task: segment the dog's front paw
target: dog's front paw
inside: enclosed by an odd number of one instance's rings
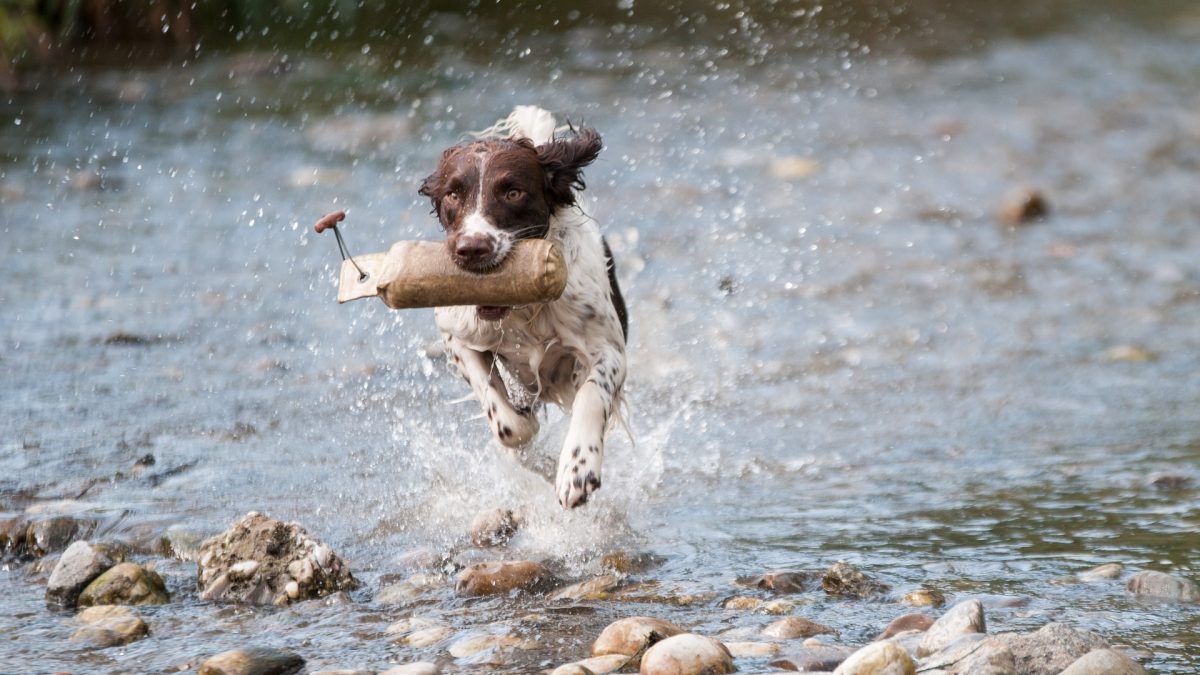
[[[539,430],[539,424],[535,412],[530,409],[514,410],[507,405],[494,401],[490,403],[487,415],[490,425],[496,438],[502,445],[512,448],[520,448],[531,442]]]
[[[586,503],[592,493],[601,487],[599,449],[594,446],[588,448],[574,447],[569,452],[565,449],[560,459],[556,487],[556,493],[559,503],[565,509],[572,509]]]

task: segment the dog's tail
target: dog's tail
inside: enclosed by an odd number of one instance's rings
[[[536,145],[541,145],[552,140],[556,131],[556,121],[552,113],[540,107],[528,105],[516,106],[512,113],[506,118],[498,121],[490,127],[474,134],[477,138],[526,138],[530,140]]]

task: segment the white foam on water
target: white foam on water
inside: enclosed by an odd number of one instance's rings
[[[656,492],[666,470],[665,449],[687,403],[660,417],[632,442],[620,429],[610,434],[605,458],[603,487],[586,506],[564,512],[555,497],[550,476],[570,420],[557,409],[545,415],[540,433],[531,446],[517,453],[492,442],[484,423],[469,418],[469,403],[449,408],[446,414],[457,422],[434,421],[425,416],[411,417],[396,425],[392,435],[408,455],[397,464],[409,473],[399,500],[396,525],[411,537],[412,543],[445,551],[465,546],[471,520],[481,512],[497,508],[513,509],[525,519],[519,533],[497,556],[563,560],[567,565],[584,565],[611,550],[645,545],[649,538],[644,534],[655,522]]]

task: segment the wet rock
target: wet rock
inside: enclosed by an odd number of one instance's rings
[[[1044,219],[1049,213],[1048,203],[1044,196],[1039,190],[1028,187],[1024,187],[1015,190],[1006,195],[1001,202],[997,211],[997,219],[1003,225],[1013,227],[1026,224]]]
[[[752,580],[753,586],[782,594],[799,593],[814,589],[817,575],[813,573],[790,570],[772,570]]]
[[[259,647],[233,650],[220,653],[204,661],[199,668],[198,675],[288,675],[301,672],[305,664],[304,659],[297,654],[277,649]]]
[[[453,629],[448,626],[432,626],[432,627],[416,630],[404,636],[396,642],[416,648],[425,648],[439,643],[451,637],[454,633]]]
[[[1104,639],[1094,633],[1074,629],[1062,623],[1051,623],[1032,633],[1008,633],[996,635],[995,638],[1009,648],[1013,654],[1017,672],[1027,675],[1057,675],[1080,657],[1094,649],[1104,649],[1108,646]]]
[[[507,593],[514,590],[535,591],[543,589],[556,581],[552,573],[541,563],[530,561],[481,562],[470,566],[459,573],[456,589],[460,595],[473,596]]]
[[[408,571],[441,572],[446,568],[449,559],[446,555],[429,548],[422,548],[406,552],[397,558],[396,564],[403,569]]]
[[[759,611],[764,614],[773,615],[783,615],[790,614],[796,607],[796,603],[788,600],[772,600],[766,602],[760,606]]]
[[[683,629],[666,621],[644,616],[637,616],[620,619],[608,625],[594,643],[592,649],[593,656],[616,654],[631,656],[635,655],[648,645],[663,639],[684,633]]]
[[[1188,487],[1192,482],[1190,477],[1181,475],[1163,474],[1157,474],[1151,478],[1149,482],[1152,487],[1162,490],[1178,490]]]
[[[162,579],[158,574],[135,563],[128,562],[118,564],[101,574],[85,587],[78,597],[78,604],[82,606],[103,605],[141,605],[164,604],[169,602],[170,598]]]
[[[351,574],[345,561],[327,545],[311,536],[298,524],[279,521],[255,512],[250,512],[238,520],[226,531],[204,541],[199,550],[199,586],[203,600],[284,605],[357,588],[359,584]]]
[[[988,636],[983,633],[965,633],[954,637],[944,646],[936,652],[925,657],[922,661],[924,667],[933,668],[948,668],[973,653]]]
[[[1123,565],[1120,563],[1106,563],[1080,573],[1077,576],[1078,580],[1085,582],[1094,582],[1115,579],[1119,577],[1123,570]]]
[[[915,675],[916,667],[911,657],[901,646],[890,642],[874,642],[853,653],[834,670],[834,675]]]
[[[730,598],[723,603],[724,609],[743,610],[751,610],[759,608],[765,602],[760,598],[749,596],[739,596]]]
[[[1106,361],[1133,363],[1143,363],[1158,360],[1158,355],[1142,347],[1135,345],[1117,345],[1105,351],[1103,357]]]
[[[925,632],[935,623],[933,617],[920,613],[908,613],[900,616],[894,619],[887,625],[882,633],[875,640],[884,640],[903,633],[913,631]]]
[[[1200,600],[1200,590],[1192,581],[1161,572],[1146,570],[1134,575],[1127,584],[1127,590],[1141,596],[1183,601],[1195,601]]]
[[[438,675],[441,671],[439,667],[435,664],[430,662],[416,662],[395,667],[382,671],[377,675]]]
[[[969,648],[956,655],[952,661],[937,661],[935,657],[930,659],[930,663],[944,663],[947,672],[953,675],[1016,675],[1017,671],[1014,656],[1010,649],[1000,641],[994,638],[985,638],[969,643]],[[960,640],[968,639],[975,636],[963,636]]]
[[[942,607],[945,603],[945,595],[936,589],[921,588],[908,593],[902,598],[905,603],[915,607]]]
[[[971,633],[986,633],[986,624],[982,604],[977,600],[968,600],[955,605],[927,629],[918,649],[918,655],[923,656],[931,654],[944,648],[958,636]]]
[[[375,597],[377,604],[386,605],[402,604],[412,599],[420,596],[432,589],[444,586],[447,582],[446,577],[439,574],[432,574],[416,573],[401,581],[383,588]],[[289,585],[297,583],[293,581]]]
[[[649,648],[642,657],[640,664],[640,675],[714,675],[736,672],[732,656],[727,648],[717,640],[696,634],[684,633],[661,640]]]
[[[143,620],[125,606],[106,606],[89,607],[78,614],[77,620],[85,624],[72,633],[70,640],[74,642],[85,642],[97,648],[106,648],[130,643],[149,635],[149,628]]]
[[[520,519],[511,510],[501,509],[493,509],[477,515],[470,525],[470,537],[473,544],[480,547],[488,547],[501,545],[506,543],[515,535],[521,524]]]
[[[376,671],[370,670],[344,669],[337,670],[324,670],[312,672],[309,675],[377,675]]]
[[[36,556],[42,556],[52,552],[60,551],[66,548],[68,544],[78,539],[85,539],[95,528],[95,523],[88,520],[83,520],[68,516],[58,516],[30,522],[26,532],[25,549],[28,554]]]
[[[420,616],[401,619],[394,622],[385,629],[385,633],[389,635],[403,635],[430,628],[436,628],[445,627],[447,624],[440,619]]]
[[[796,649],[789,649],[787,653],[779,658],[771,661],[768,665],[785,670],[800,671],[833,671],[855,651],[853,648],[823,645],[818,643],[812,644],[805,640],[806,646]]]
[[[600,600],[607,599],[610,591],[617,587],[619,580],[617,576],[612,574],[608,574],[573,584],[557,590],[550,596],[552,600]]]
[[[1147,671],[1138,663],[1126,655],[1118,651],[1110,649],[1098,649],[1087,653],[1068,666],[1060,675],[1145,675]]]
[[[829,568],[822,577],[821,584],[823,590],[830,595],[854,598],[865,598],[889,591],[888,586],[867,576],[862,572],[845,562],[839,561]]]
[[[568,663],[555,668],[550,675],[596,675],[594,671],[579,663]]]
[[[0,557],[9,556],[19,556],[24,552],[27,532],[29,524],[23,515],[9,514],[0,516]]]
[[[662,557],[646,553],[631,554],[625,551],[613,551],[602,556],[600,563],[601,568],[610,571],[620,574],[633,574],[646,571],[658,565],[663,561]]]
[[[560,666],[550,673],[553,675],[585,675],[589,673],[593,675],[604,675],[619,670],[629,661],[630,657],[620,654],[612,654],[614,655],[596,656]]]
[[[471,657],[488,650],[494,650],[507,648],[520,649],[531,649],[537,646],[535,642],[510,634],[478,633],[461,637],[450,644],[447,648],[448,653],[455,658],[462,659]]]
[[[792,616],[774,622],[765,627],[762,632],[765,636],[781,639],[792,639],[804,637],[809,637],[823,633],[830,634],[837,633],[831,627],[811,621],[805,618]]]
[[[912,630],[902,632],[888,638],[886,641],[896,644],[903,648],[913,659],[917,659],[918,650],[919,644],[924,635],[924,631]]]
[[[775,643],[744,641],[736,642],[724,642],[725,647],[734,658],[762,658],[775,655],[779,652],[781,648],[779,644]]]
[[[59,559],[53,570],[47,583],[45,598],[47,606],[54,609],[75,607],[80,594],[89,584],[103,573],[115,565],[115,561],[102,549],[93,546],[85,540],[79,540],[70,545]]]

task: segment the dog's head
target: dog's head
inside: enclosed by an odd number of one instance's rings
[[[585,189],[581,170],[594,161],[602,147],[600,136],[594,129],[584,127],[569,136],[537,146],[527,139],[486,139],[454,146],[444,152],[436,170],[424,180],[419,193],[431,199],[434,211],[447,234],[447,245],[452,258],[460,268],[475,272],[486,271],[502,263],[516,240],[544,238],[549,230],[550,218],[556,211],[575,205],[575,191]]]

